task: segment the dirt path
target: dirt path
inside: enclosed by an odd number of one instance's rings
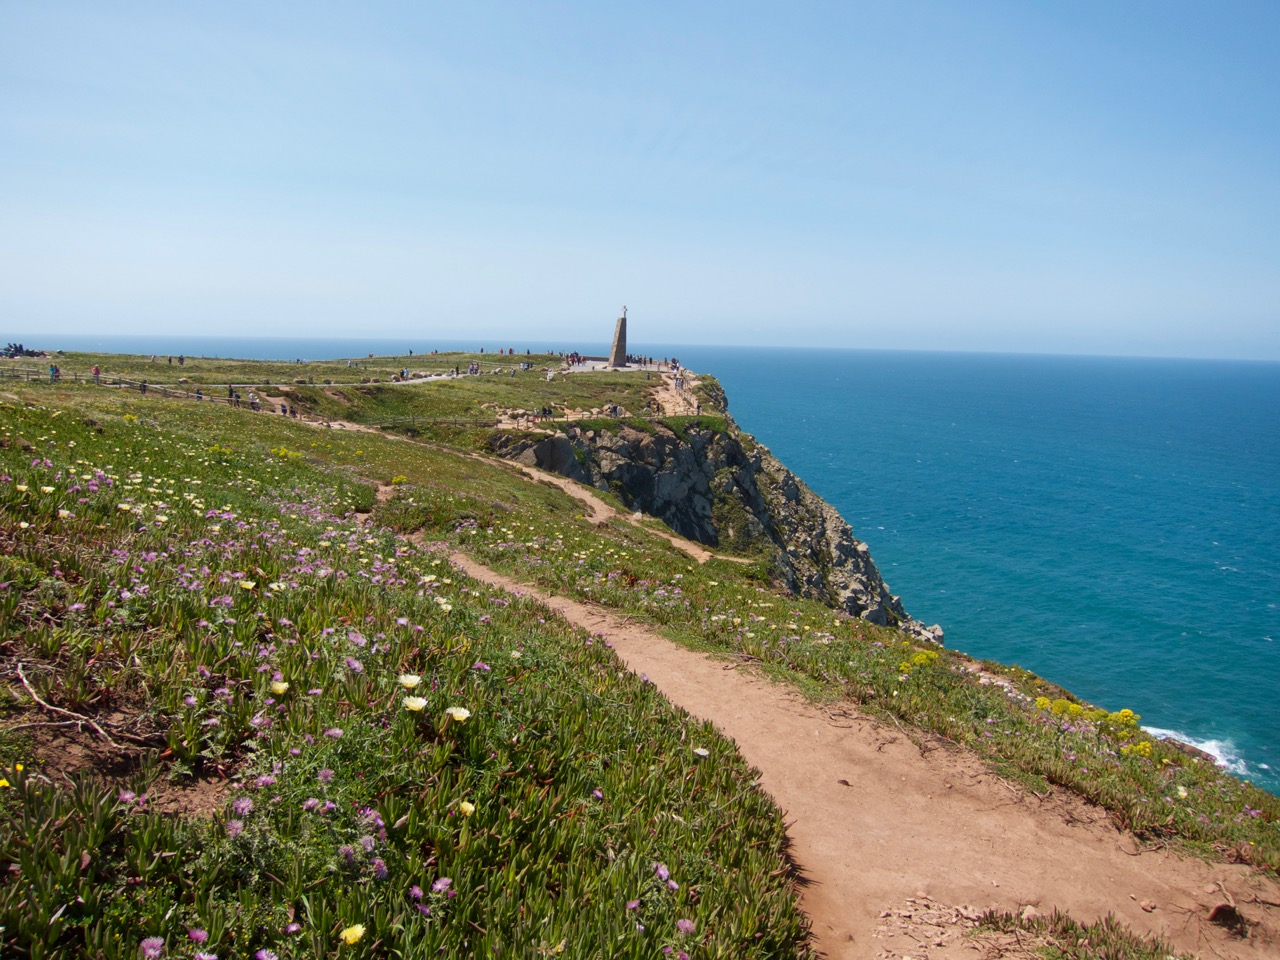
[[[534,480],[552,484],[583,504],[589,511],[588,519],[595,524],[602,524],[613,518],[621,519],[665,540],[702,564],[713,558],[741,564],[753,563],[750,559],[716,554],[695,542],[681,537],[675,534],[644,525],[637,519],[637,515],[620,511],[601,500],[589,487],[561,475],[513,461],[499,460],[473,455],[476,459],[513,466]]]
[[[1164,935],[1180,950],[1227,958],[1275,958],[1280,952],[1280,885],[1257,877],[1242,867],[1205,864],[1166,852],[1139,850],[1133,838],[1116,830],[1104,813],[1070,794],[1057,792],[1045,799],[1030,796],[989,773],[974,756],[940,745],[916,746],[900,732],[846,708],[833,713],[753,673],[684,649],[618,614],[544,592],[501,575],[458,553],[453,562],[469,575],[504,590],[535,597],[579,626],[607,637],[632,672],[645,674],[671,701],[730,735],[787,817],[794,855],[805,877],[802,894],[819,949],[830,959],[1027,957],[1026,944],[990,935],[971,940],[963,934],[982,909],[1062,911],[1083,922],[1113,913],[1134,931]],[[1212,908],[1232,900],[1254,925],[1249,939],[1236,939],[1207,919]]]

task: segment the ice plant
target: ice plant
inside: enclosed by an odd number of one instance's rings
[[[412,712],[419,712],[424,709],[428,701],[421,697],[412,696],[403,698],[403,704],[406,709]]]
[[[399,684],[407,690],[411,690],[417,687],[421,681],[420,675],[407,673],[405,674],[400,674],[397,679]]]
[[[471,711],[462,707],[453,706],[448,708],[444,711],[450,718],[460,723],[465,722],[471,715]]]
[[[464,817],[470,817],[474,812],[476,808],[475,805],[468,801],[463,801],[459,803],[459,810]]]
[[[354,945],[364,936],[365,928],[363,924],[354,924],[342,930],[339,935],[342,940],[348,945]]]

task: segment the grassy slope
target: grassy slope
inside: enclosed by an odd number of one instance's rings
[[[820,696],[845,696],[977,750],[998,768],[1033,785],[1045,779],[1101,801],[1142,836],[1176,839],[1271,869],[1280,861],[1277,799],[1158,744],[1150,744],[1124,715],[1087,713],[1031,674],[991,667],[1009,686],[979,683],[961,657],[904,645],[902,637],[774,593],[749,568],[714,562],[698,567],[668,544],[629,525],[590,528],[564,494],[448,451],[340,431],[318,431],[283,419],[96,390],[33,387],[22,392],[45,408],[5,407],[0,526],[12,553],[0,575],[6,663],[28,662],[46,698],[72,709],[101,710],[105,697],[144,713],[172,754],[169,759],[197,771],[232,763],[255,809],[237,818],[226,809],[212,821],[164,827],[138,807],[107,801],[118,855],[80,878],[72,842],[47,851],[12,834],[5,850],[51,880],[41,916],[52,916],[70,884],[79,891],[134,874],[146,857],[129,858],[138,830],[160,830],[147,850],[168,852],[203,843],[205,859],[163,857],[150,867],[164,911],[118,904],[118,915],[77,907],[53,925],[28,924],[74,941],[77,920],[97,936],[133,929],[179,937],[183,924],[229,915],[233,887],[251,889],[257,917],[228,928],[228,944],[271,943],[283,951],[293,941],[281,934],[289,908],[304,909],[287,879],[267,866],[305,864],[305,875],[346,879],[306,893],[308,950],[332,950],[341,925],[373,917],[380,938],[457,950],[480,935],[464,921],[452,922],[458,895],[420,929],[406,886],[463,871],[442,860],[451,821],[469,830],[563,792],[564,815],[585,826],[598,804],[633,847],[613,844],[598,833],[568,854],[554,831],[511,835],[475,852],[472,888],[494,883],[498,852],[529,848],[533,874],[586,871],[571,895],[551,884],[544,902],[550,917],[588,909],[591,935],[627,945],[635,923],[613,899],[628,882],[654,906],[705,910],[696,920],[700,955],[731,955],[761,928],[737,928],[747,922],[728,901],[748,895],[710,879],[735,875],[753,889],[742,913],[765,909],[783,928],[758,955],[792,955],[800,927],[784,881],[770,882],[766,858],[780,856],[776,814],[757,800],[728,818],[759,833],[728,848],[700,849],[659,812],[673,801],[664,791],[668,779],[695,808],[703,797],[756,797],[724,746],[715,747],[716,770],[727,772],[712,792],[696,780],[708,771],[688,756],[691,733],[649,701],[647,688],[615,673],[608,653],[534,612],[492,602],[436,580],[420,585],[439,557],[331,515],[373,502],[359,479],[406,478],[376,519],[402,530],[464,545],[495,567],[644,617],[685,643],[757,660]],[[339,841],[360,833],[346,806],[392,806],[379,815],[389,827],[385,862],[407,865],[378,882],[371,857],[342,858]],[[489,898],[466,917],[507,942],[538,951],[524,918]],[[320,794],[313,773],[327,763],[346,821],[341,831],[298,814],[300,804]],[[517,753],[521,722],[561,749],[539,777],[524,777]],[[406,668],[436,680],[428,708],[413,718],[397,707],[395,675]],[[676,852],[699,863],[699,884],[684,884],[671,901],[644,871],[661,861],[675,873]],[[33,825],[64,815],[28,771],[18,781]],[[399,838],[389,815],[432,794],[431,828]],[[149,553],[167,553],[189,569],[209,568],[195,590],[184,579],[154,578]],[[646,914],[644,945],[682,942],[670,914]],[[246,725],[263,710],[276,671],[291,684],[267,730]],[[92,466],[120,479],[81,503],[68,469],[93,476]],[[442,722],[452,692],[482,706],[464,728]],[[343,632],[384,633],[377,659],[351,648]],[[552,727],[599,733],[591,752],[571,749]],[[487,760],[450,738],[474,732],[497,757]],[[765,860],[720,869],[744,841]],[[354,395],[352,406],[373,421],[382,414],[376,396]],[[636,823],[678,834],[661,843],[634,836]],[[10,735],[1,744],[9,765],[22,758],[23,741]],[[544,701],[521,679],[536,656]],[[194,895],[183,877],[207,873],[220,879]],[[625,848],[636,870],[620,887],[615,874]],[[485,798],[465,823],[457,805],[468,796]],[[247,522],[232,546],[213,534]],[[2,889],[12,910],[22,892],[13,881]],[[467,381],[489,403],[492,380]],[[229,819],[246,819],[245,832],[226,836]],[[236,514],[234,521],[204,515],[215,506]],[[511,650],[523,649],[520,671],[508,668]],[[332,743],[321,735],[337,723],[345,735]],[[405,637],[400,617],[423,630]],[[248,790],[260,775],[278,782]]]
[[[0,450],[1,621],[8,718],[39,719],[15,676],[19,663],[42,700],[101,719],[114,740],[158,749],[132,749],[131,794],[85,776],[74,790],[58,774],[58,743],[7,730],[1,746],[7,768],[1,855],[21,868],[0,886],[5,948],[18,955],[136,957],[144,937],[163,937],[176,954],[193,928],[210,935],[205,947],[228,957],[268,948],[282,956],[395,955],[652,956],[664,945],[693,946],[704,956],[804,957],[803,925],[788,878],[781,821],[727,741],[672,709],[586,634],[452,574],[437,550],[364,529],[350,511],[372,505],[372,490],[352,474],[387,480],[393,470],[422,477],[446,510],[450,488],[466,485],[469,509],[571,514],[577,505],[551,488],[522,483],[516,496],[505,470],[374,437],[322,433],[279,418],[100,391],[45,389],[27,394],[38,406],[4,403]],[[213,818],[165,816],[140,799],[175,780],[224,770],[235,780]],[[396,680],[404,672],[422,677],[411,692]],[[445,712],[456,705],[472,712],[462,723]]]

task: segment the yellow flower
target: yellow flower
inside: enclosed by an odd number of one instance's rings
[[[352,945],[358,942],[363,936],[365,932],[365,927],[361,924],[355,924],[342,930],[339,935],[342,940],[348,945]]]
[[[428,701],[421,697],[412,696],[404,698],[403,703],[406,709],[413,712],[419,712],[424,709]]]
[[[1188,794],[1188,789],[1184,786],[1178,786],[1177,789],[1178,796],[1183,799],[1187,798]]]
[[[67,519],[72,516],[70,511],[66,509],[59,509],[58,514],[59,519]]]
[[[458,722],[465,722],[471,716],[471,712],[467,709],[462,707],[449,707],[444,711],[450,718]]]
[[[239,583],[240,588],[246,590],[252,590],[256,588],[256,582],[247,580],[241,580]]]
[[[475,805],[467,801],[461,801],[458,808],[464,817],[470,817],[475,811]]]
[[[49,494],[53,493],[55,488],[51,486],[41,486],[40,491],[45,494]]]
[[[4,778],[0,778],[0,788],[9,788],[10,784],[8,780]]]
[[[30,527],[30,523],[25,521],[18,522],[21,529],[27,529]]]
[[[415,688],[420,684],[421,680],[419,675],[406,673],[398,676],[398,682],[406,689],[410,690]]]
[[[17,492],[23,493],[27,492],[29,488],[24,484],[18,484],[14,486]]]
[[[290,686],[288,682],[280,681],[273,681],[270,685],[270,689],[271,693],[278,696],[286,693]]]

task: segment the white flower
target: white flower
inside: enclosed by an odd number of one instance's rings
[[[404,697],[403,703],[405,708],[412,712],[419,712],[423,710],[428,702],[425,698],[414,696]]]
[[[410,690],[414,689],[420,684],[421,680],[419,675],[406,673],[398,676],[398,681],[405,689]]]
[[[449,717],[458,722],[465,722],[471,716],[471,712],[464,707],[448,707],[445,712]]]

